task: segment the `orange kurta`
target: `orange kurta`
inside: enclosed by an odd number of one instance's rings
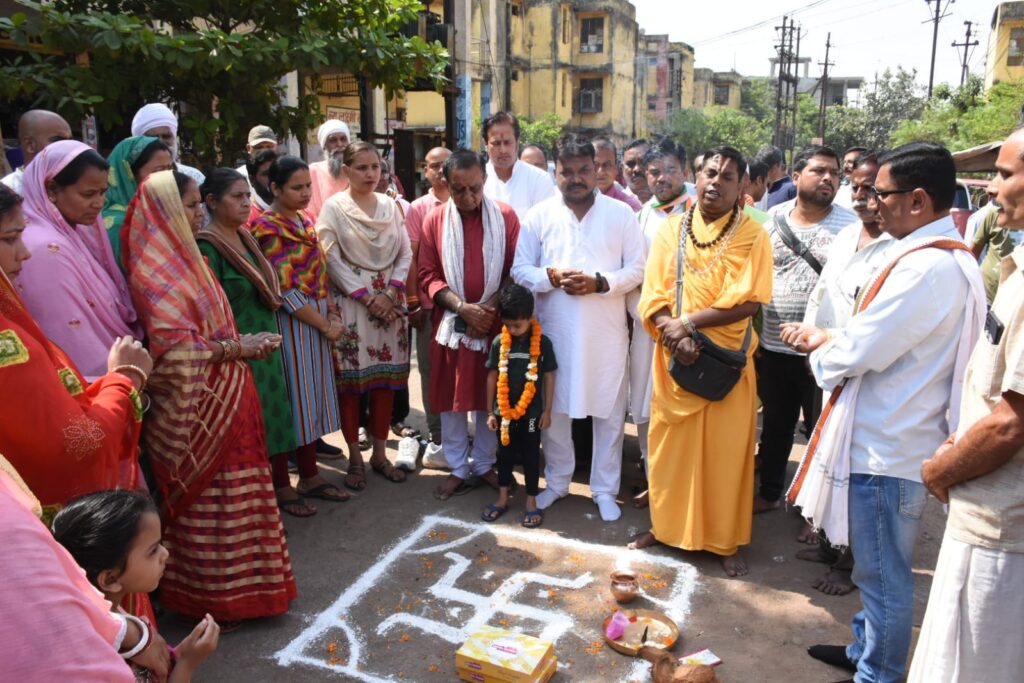
[[[668,372],[671,356],[660,344],[655,347],[653,363],[653,394],[649,435],[649,492],[653,534],[662,543],[688,550],[707,550],[726,557],[751,540],[756,409],[756,378],[751,358],[739,382],[723,401],[710,401],[679,388]],[[702,250],[687,242],[687,260],[693,270],[685,270],[682,310],[690,314],[710,307],[726,309],[748,302],[769,303],[772,293],[772,255],[768,234],[760,224],[745,215],[732,236],[725,238],[723,256],[706,275],[693,272],[708,267],[723,243]],[[650,319],[665,307],[675,315],[675,286],[678,243],[683,215],[671,216],[654,239],[648,259],[639,310],[646,330],[657,342],[659,334]],[[712,341],[725,348],[740,349],[747,326],[747,319],[728,325],[700,330]],[[698,240],[708,242],[733,218],[731,213],[707,226],[696,210],[692,228]],[[756,334],[750,345],[749,356],[757,349]]]

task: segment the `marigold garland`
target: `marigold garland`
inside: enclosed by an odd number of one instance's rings
[[[501,443],[506,446],[510,444],[509,429],[510,423],[523,417],[536,392],[536,382],[538,378],[538,362],[541,350],[541,340],[542,330],[538,321],[533,318],[530,345],[530,359],[525,376],[527,380],[516,405],[512,408],[509,401],[510,395],[508,375],[509,356],[512,338],[507,326],[502,326],[500,341],[500,353],[498,369],[497,397],[498,411],[501,417]]]

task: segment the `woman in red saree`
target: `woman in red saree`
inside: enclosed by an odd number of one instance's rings
[[[46,521],[72,497],[113,488],[135,488],[142,484],[137,463],[137,453],[142,414],[140,393],[152,365],[148,353],[130,337],[117,338],[110,352],[107,365],[108,373],[89,384],[65,352],[50,342],[26,308],[13,284],[29,254],[20,237],[26,226],[18,195],[0,186],[0,369],[0,412],[5,416],[0,434],[0,448],[41,501]]]
[[[153,402],[141,435],[153,469],[165,525],[164,541],[171,553],[160,588],[162,604],[182,614],[199,618],[208,612],[219,621],[229,622],[284,613],[297,593],[271,478],[261,410],[251,371],[244,359],[264,357],[281,342],[277,334],[239,335],[228,300],[200,252],[194,237],[201,214],[199,191],[194,181],[175,171],[154,173],[141,187],[126,216],[125,262],[130,290],[147,333],[154,362],[148,390]]]

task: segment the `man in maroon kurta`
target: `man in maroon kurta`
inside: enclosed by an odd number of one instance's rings
[[[475,152],[459,150],[444,165],[452,201],[432,210],[423,221],[418,263],[419,282],[434,303],[430,355],[429,401],[432,409],[441,414],[442,446],[452,474],[434,492],[441,501],[471,488],[467,481],[472,473],[497,489],[497,477],[492,468],[495,461],[496,434],[485,428],[489,407],[486,402],[487,352],[492,338],[500,332],[500,321],[496,314],[497,292],[487,292],[484,214],[501,219],[504,231],[504,253],[492,255],[496,268],[499,259],[501,264],[500,283],[507,282],[514,257],[520,222],[511,207],[500,203],[484,205],[483,187],[486,177],[483,161]],[[450,222],[447,213],[454,204],[462,223],[461,294],[450,283],[454,274],[446,271],[444,255],[444,229]],[[455,313],[453,334],[463,338],[454,349],[440,343],[435,338],[449,311]],[[470,413],[474,414],[476,433],[473,440],[471,465],[468,426]]]

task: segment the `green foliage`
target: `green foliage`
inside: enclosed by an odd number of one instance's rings
[[[523,117],[519,119],[521,132],[520,137],[520,147],[530,144],[537,144],[544,148],[549,157],[556,141],[565,131],[565,124],[555,113],[549,113],[537,119],[530,119]]]
[[[41,48],[45,51],[27,53],[0,67],[0,97],[29,100],[33,106],[52,109],[75,121],[92,112],[102,124],[122,124],[146,101],[181,102],[182,136],[202,164],[231,160],[244,148],[247,129],[256,123],[270,124],[280,135],[302,135],[320,120],[317,74],[335,66],[361,76],[392,93],[425,78],[440,87],[448,55],[441,45],[402,35],[402,29],[415,20],[423,4],[415,0],[361,0],[357,2],[320,2],[316,0],[250,0],[230,3],[205,0],[64,0],[52,3],[18,0],[38,13],[0,17],[0,32],[20,46]],[[293,107],[284,102],[284,77],[294,71],[314,75],[313,84]],[[72,56],[88,53],[88,64],[77,64]]]
[[[980,78],[973,76],[961,88],[936,90],[936,95],[918,120],[906,120],[897,130],[893,138],[894,145],[915,141],[931,141],[940,143],[955,151],[995,141],[1001,140],[1013,130],[1019,122],[1024,101],[1024,82],[1012,82],[996,84],[987,93],[983,93],[983,84]]]
[[[877,81],[874,90],[866,94],[864,109],[868,116],[868,125],[863,132],[862,145],[869,148],[879,149],[888,148],[893,141],[893,136],[897,129],[904,121],[920,119],[926,107],[926,99],[922,93],[922,87],[916,83],[916,70],[908,71],[898,66],[895,74],[887,69]]]
[[[656,135],[668,134],[686,149],[689,156],[693,157],[713,147],[721,145],[731,145],[746,155],[754,155],[759,148],[769,142],[771,134],[770,124],[743,111],[724,107],[712,107],[705,109],[682,109],[674,112],[664,128],[655,132]]]

